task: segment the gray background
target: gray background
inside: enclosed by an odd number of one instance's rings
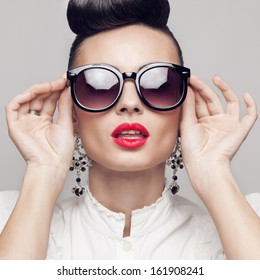
[[[1,37],[0,66],[1,95],[0,93],[1,115],[1,162],[1,181],[0,190],[20,189],[25,166],[24,162],[8,136],[5,120],[4,106],[9,102],[12,97],[34,84],[55,79],[63,74],[66,70],[69,48],[74,36],[68,28],[65,15],[66,11],[67,0],[46,0],[42,1],[28,0],[24,1],[16,0],[0,0],[0,31]],[[169,23],[183,50],[186,66],[191,68],[193,73],[210,84],[213,75],[218,74],[227,80],[233,87],[242,99],[244,91],[251,91],[260,106],[260,18],[259,14],[260,4],[259,0],[213,0],[170,0],[171,8],[171,15]],[[253,130],[234,159],[232,165],[233,172],[244,194],[259,191],[259,170],[260,162],[259,151],[260,129],[258,121]],[[199,203],[200,201],[193,192],[184,170],[180,176],[181,194]],[[62,198],[69,196],[74,180],[73,174],[69,174]]]

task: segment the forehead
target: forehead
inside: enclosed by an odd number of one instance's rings
[[[132,26],[123,27],[99,33],[86,39],[81,45],[74,64],[75,67],[91,63],[104,63],[113,65],[122,71],[135,71],[144,65],[153,62],[169,62],[178,64],[179,62],[177,51],[172,39],[167,35],[160,31],[141,25],[130,25]]]

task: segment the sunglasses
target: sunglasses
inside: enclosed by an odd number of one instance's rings
[[[190,69],[185,67],[169,63],[152,63],[142,67],[137,73],[133,72],[126,72],[122,73],[113,66],[104,64],[91,64],[75,68],[67,72],[68,86],[71,86],[71,92],[74,103],[83,110],[90,112],[102,112],[110,109],[117,103],[122,93],[125,80],[131,79],[135,81],[137,92],[142,102],[149,108],[159,111],[167,111],[175,109],[183,103],[187,94],[188,81],[190,76]]]

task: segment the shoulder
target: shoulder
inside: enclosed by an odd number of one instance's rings
[[[0,207],[2,208],[4,205],[5,207],[11,204],[15,204],[19,195],[19,191],[1,191],[0,194]]]
[[[174,200],[177,207],[178,211],[182,213],[182,216],[185,216],[185,221],[186,231],[188,232],[189,240],[192,242],[194,250],[194,259],[225,259],[224,253],[220,239],[215,225],[213,221],[206,208],[204,208],[189,200],[185,198],[180,196],[175,196]]]
[[[15,205],[19,195],[19,192],[17,191],[4,191],[0,192],[0,233],[8,220]]]
[[[188,225],[194,232],[209,232],[209,228],[214,229],[214,224],[206,208],[204,208],[193,202],[181,196],[175,196],[174,199],[174,206],[176,210],[178,215],[182,218],[186,225]]]
[[[70,198],[69,198],[56,204],[53,215],[52,222],[52,229],[55,230],[61,231],[61,225],[63,228],[65,224],[70,220],[72,215],[79,210],[79,206],[81,203],[81,199],[80,199],[76,197],[72,197]]]
[[[50,232],[49,240],[48,253],[47,258],[55,259],[59,258],[59,253],[60,243],[67,231],[66,221],[68,218],[78,207],[79,200],[75,197],[66,200],[59,205],[59,204],[56,205],[54,210]],[[20,192],[18,191],[0,191],[0,233],[1,233],[7,222],[15,206],[19,196]]]
[[[174,197],[177,208],[186,216],[186,220],[189,225],[189,232],[192,232],[192,236],[196,238],[196,258],[201,259],[225,259],[225,254],[215,225],[212,219],[207,210],[200,207],[191,201],[179,196]],[[260,215],[260,193],[252,193],[245,196],[246,200],[259,217]]]
[[[201,219],[203,219],[207,214],[206,210],[202,207],[190,200],[184,197],[179,195],[175,195],[172,199],[172,204],[175,209],[183,215],[181,216],[187,216],[187,218],[196,220]]]
[[[3,215],[10,214],[14,207],[18,198],[19,194],[19,192],[17,191],[4,191],[0,192],[0,221],[2,220],[3,216]]]
[[[57,204],[54,210],[50,231],[49,239],[49,243],[47,255],[47,259],[60,259],[62,250],[64,243],[65,238],[71,233],[71,220],[76,219],[80,216],[79,210],[82,199],[75,197],[71,197]],[[69,244],[66,245],[69,246]]]
[[[260,193],[253,193],[246,195],[246,199],[255,212],[260,216]]]

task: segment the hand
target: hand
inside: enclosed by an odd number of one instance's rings
[[[229,163],[247,136],[257,118],[257,111],[255,102],[249,93],[244,94],[244,101],[247,108],[246,115],[240,120],[240,104],[238,98],[229,85],[218,76],[213,78],[213,82],[222,93],[226,102],[226,112],[224,109],[218,96],[203,82],[193,75],[190,80],[190,85],[187,99],[183,107],[181,126],[182,145],[184,162],[189,168],[198,167],[204,167],[209,170],[211,164],[220,164]]]
[[[7,122],[10,136],[22,155],[28,165],[35,167],[60,168],[64,167],[64,170],[68,169],[72,158],[74,147],[72,115],[72,102],[70,97],[69,90],[65,88],[66,80],[62,77],[61,79],[51,82],[33,86],[22,94],[15,97],[6,107]],[[55,124],[53,118],[58,101],[58,116]],[[29,110],[39,111],[39,115],[29,113]]]

